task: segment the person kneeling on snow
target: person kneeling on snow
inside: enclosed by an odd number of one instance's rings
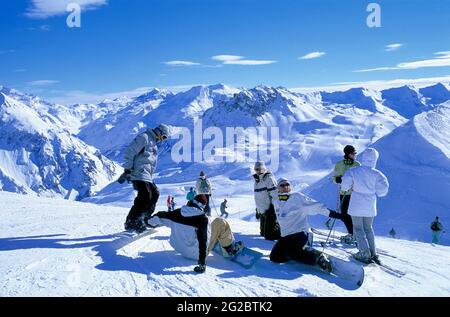
[[[347,190],[352,189],[352,198],[349,204],[348,214],[351,215],[354,229],[354,234],[356,239],[359,252],[353,255],[354,258],[362,262],[369,263],[371,262],[380,263],[379,259],[376,253],[375,238],[372,225],[377,212],[376,202],[378,197],[383,197],[387,195],[389,187],[388,180],[384,174],[375,168],[379,155],[378,151],[372,148],[368,148],[361,154],[361,166],[350,169],[342,178],[342,190]]]
[[[187,258],[193,259],[198,261],[198,265],[194,269],[195,272],[202,273],[206,271],[206,256],[214,247],[218,240],[229,256],[234,256],[244,247],[241,241],[236,242],[230,227],[227,221],[221,218],[217,218],[212,221],[204,212],[208,199],[205,194],[200,194],[180,208],[170,212],[158,212],[148,220],[148,225],[152,227],[162,226],[167,226],[171,228],[170,243],[173,248]]]
[[[271,261],[277,263],[282,263],[291,260],[297,261],[309,265],[318,265],[326,272],[330,273],[332,270],[331,262],[325,254],[309,246],[309,235],[310,228],[307,217],[309,215],[321,214],[325,216],[332,216],[335,211],[330,210],[320,203],[299,192],[291,193],[291,184],[287,179],[282,178],[278,180],[277,188],[278,190],[278,197],[273,202],[277,219],[281,230],[281,237],[272,249],[270,256]]]

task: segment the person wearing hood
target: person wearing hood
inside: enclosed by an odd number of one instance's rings
[[[377,197],[383,197],[387,195],[389,188],[389,183],[387,177],[380,171],[375,168],[379,157],[378,151],[373,148],[368,148],[361,154],[361,166],[352,168],[346,172],[342,179],[341,189],[344,191],[352,190],[352,198],[349,204],[348,213],[351,215],[354,229],[354,234],[356,239],[359,252],[353,255],[356,260],[367,263],[373,262],[380,263],[376,250],[375,239],[373,228],[373,223],[374,219],[377,214]]]
[[[281,230],[281,237],[277,242],[273,248],[270,255],[270,261],[277,263],[282,263],[291,260],[297,261],[309,265],[318,265],[326,272],[330,273],[332,269],[331,263],[326,254],[312,248],[309,241],[312,236],[307,216],[319,214],[326,216],[333,216],[334,211],[330,210],[324,205],[299,192],[292,192],[291,183],[285,178],[278,179],[277,190],[278,196],[273,202],[277,219]]]
[[[260,224],[260,235],[269,240],[276,240],[280,238],[280,229],[276,219],[273,203],[273,200],[276,199],[277,191],[276,183],[274,175],[267,169],[265,164],[262,160],[255,163],[254,168],[255,174],[253,175],[254,181],[254,196],[256,207],[257,219],[259,216]]]
[[[205,212],[208,216],[212,216],[211,215],[210,201],[212,192],[212,188],[211,184],[204,171],[200,171],[199,177],[196,183],[196,193],[206,195],[206,196],[208,200],[205,208]]]
[[[213,220],[205,214],[204,210],[207,203],[207,198],[205,194],[200,194],[183,206],[170,212],[166,212],[162,211],[157,213],[146,222],[150,227],[167,226],[171,228],[170,243],[173,248],[187,258],[197,260],[198,264],[193,270],[197,273],[203,273],[206,269],[206,257],[218,241],[225,250],[229,256],[234,256],[244,247],[242,241],[236,241],[229,225],[227,221],[221,218],[217,218]]]
[[[153,174],[156,168],[157,160],[157,143],[165,141],[170,137],[170,128],[166,125],[162,124],[153,129],[149,129],[135,138],[125,151],[124,158],[124,178],[131,180],[134,189],[138,192],[133,205],[126,219],[125,226],[125,230],[132,230],[140,233],[146,229],[144,218],[151,216],[155,209],[156,204],[159,198],[159,191],[156,185],[153,181]]]
[[[342,238],[342,241],[348,244],[354,243],[352,218],[348,213],[348,208],[352,193],[351,190],[345,191],[341,188],[342,178],[348,170],[354,167],[360,166],[360,163],[356,159],[356,155],[357,153],[355,147],[351,145],[346,145],[343,150],[344,154],[344,158],[336,163],[334,170],[332,179],[335,184],[338,184],[339,188],[339,203],[340,207],[338,211],[342,214],[342,220],[346,228],[348,234]],[[330,218],[327,222],[327,227],[329,226]]]
[[[190,187],[190,189],[186,196],[186,200],[189,201],[193,199],[194,199],[194,198],[197,194],[193,187]]]

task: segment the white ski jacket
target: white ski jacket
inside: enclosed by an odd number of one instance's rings
[[[307,217],[309,215],[321,214],[325,216],[329,216],[329,211],[326,206],[299,192],[288,194],[280,194],[273,202],[278,222],[280,226],[281,236],[283,237],[300,232],[309,232],[310,228]]]
[[[254,174],[253,176],[255,180],[254,187],[254,196],[256,208],[259,213],[264,214],[270,207],[270,205],[275,198],[276,200],[277,192],[277,187],[275,179],[272,173],[269,171],[261,175]]]
[[[360,156],[362,166],[352,168],[346,172],[342,179],[342,190],[352,189],[353,190],[348,209],[348,214],[352,216],[367,217],[375,217],[377,214],[377,206],[376,208],[377,197],[383,197],[387,195],[389,187],[388,180],[384,174],[375,168],[379,155],[378,151],[372,148],[368,148]]]
[[[206,178],[205,179],[199,178],[196,183],[196,190],[197,194],[201,194],[210,195],[211,193],[211,185],[210,181]]]
[[[137,180],[149,182],[153,182],[153,174],[156,168],[157,160],[157,154],[156,135],[151,128],[145,132],[137,136],[127,148],[124,155],[124,169],[128,169],[131,170],[131,180]]]

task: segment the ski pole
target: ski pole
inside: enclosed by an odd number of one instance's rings
[[[332,225],[330,229],[326,240],[325,245],[327,244],[330,236],[335,224],[336,218],[333,218],[333,220]],[[340,200],[340,202],[338,208],[338,212],[340,212],[342,205],[343,202],[347,194],[346,192]]]
[[[216,208],[214,201],[212,197],[212,192],[210,198],[213,204],[213,206],[217,215],[220,216]]]

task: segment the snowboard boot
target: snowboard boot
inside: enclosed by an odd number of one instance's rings
[[[327,255],[322,253],[319,258],[317,262],[317,265],[325,272],[329,274],[332,272],[332,265],[330,260],[328,259]]]
[[[369,264],[372,262],[371,257],[366,254],[361,252],[358,252],[354,254],[353,253],[352,257],[357,260],[364,263]]]
[[[206,265],[204,264],[200,264],[194,268],[194,271],[197,273],[204,273],[206,270]]]
[[[229,257],[235,257],[243,250],[244,246],[242,241],[236,241],[238,242],[234,242],[230,245],[224,248],[227,253]]]
[[[381,262],[378,255],[374,255],[376,256],[372,256],[371,259],[372,262],[377,264],[380,265],[381,265]]]
[[[346,235],[341,237],[340,240],[341,242],[345,244],[352,245],[356,243],[355,238],[354,240],[353,235],[349,234]]]

